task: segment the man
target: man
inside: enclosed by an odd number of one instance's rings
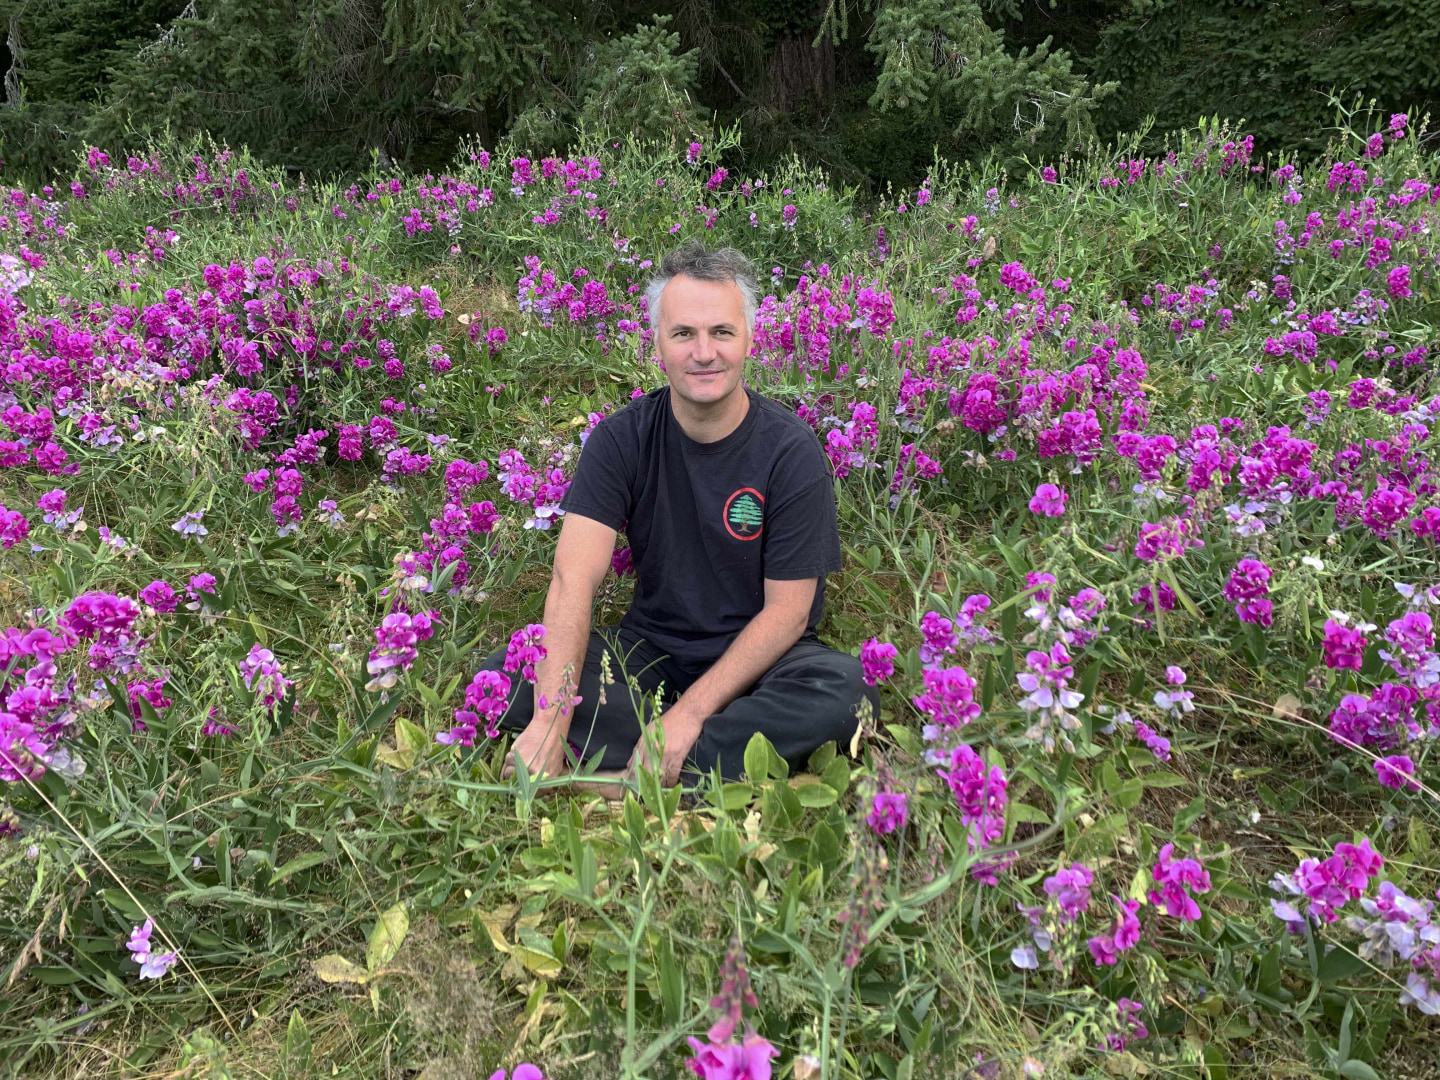
[[[746,744],[761,731],[793,768],[829,739],[843,743],[853,735],[862,698],[878,711],[878,694],[864,684],[859,660],[821,644],[814,632],[823,610],[824,576],[841,565],[832,480],[814,432],[790,410],[742,385],[759,293],[751,264],[739,251],[690,244],[666,256],[646,292],[654,341],[669,383],[597,424],[585,445],[567,496],[544,612],[546,658],[536,665],[536,687],[517,678],[503,725],[518,732],[513,751],[532,773],[562,774],[567,741],[584,761],[601,755],[599,778],[614,782],[646,763],[644,700],[630,691],[625,676],[637,678],[643,696],[664,690],[668,705],[648,724],[651,744],[664,744],[658,770],[667,786],[717,769],[726,780],[741,775]],[[631,545],[637,582],[632,606],[617,627],[591,630],[593,600],[623,528]],[[500,649],[483,666],[498,671],[505,655]]]

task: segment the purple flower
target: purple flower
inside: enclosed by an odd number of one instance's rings
[[[533,1064],[525,1063],[516,1067],[510,1075],[510,1080],[545,1080],[541,1069]],[[507,1076],[505,1069],[500,1069],[490,1075],[489,1080],[506,1080]]]
[[[981,706],[973,698],[978,685],[963,667],[956,666],[942,669],[930,668],[923,673],[924,691],[912,698],[913,705],[936,724],[946,728],[957,728],[968,724],[980,716]]]
[[[1339,910],[1350,900],[1358,899],[1365,891],[1371,878],[1378,875],[1383,866],[1383,858],[1372,849],[1367,837],[1358,845],[1343,842],[1336,845],[1333,855],[1324,860],[1309,858],[1303,859],[1292,874],[1275,876],[1270,886],[1277,891],[1308,898],[1308,916],[1322,923],[1333,923],[1339,919]],[[1275,914],[1290,926],[1296,921],[1297,910],[1287,902],[1272,906]]]
[[[178,960],[178,952],[155,953],[151,949],[150,937],[154,928],[152,919],[147,918],[144,924],[133,928],[127,946],[132,954],[131,959],[141,965],[139,975],[140,979],[158,979],[168,971]]]
[[[448,732],[438,733],[435,738],[442,745],[472,746],[483,721],[487,738],[495,738],[499,736],[498,722],[508,707],[511,681],[506,675],[493,671],[483,670],[476,673],[466,690],[465,701],[466,707],[455,711],[456,725]]]
[[[1152,879],[1157,888],[1149,892],[1149,901],[1172,917],[1187,921],[1198,921],[1201,915],[1198,905],[1186,889],[1201,895],[1211,890],[1210,875],[1195,858],[1173,859],[1174,843],[1169,843],[1161,849],[1157,862],[1152,869]]]
[[[948,768],[937,769],[937,773],[950,787],[960,813],[961,823],[969,828],[969,846],[972,853],[998,841],[1004,834],[1005,813],[1008,802],[1008,782],[1002,768],[998,765],[987,767],[981,757],[968,744],[960,744],[948,753]]]
[[[1068,496],[1063,490],[1054,484],[1045,483],[1038,486],[1029,502],[1029,508],[1032,513],[1049,517],[1055,517],[1063,515]]]
[[[253,643],[248,654],[239,666],[246,689],[254,692],[258,701],[273,712],[275,705],[284,698],[286,691],[292,684],[282,673],[282,668],[271,651],[257,643]]]
[[[178,603],[175,591],[166,581],[156,579],[140,591],[139,596],[142,601],[151,607],[157,612],[163,614],[175,611]]]
[[[771,1060],[779,1054],[778,1049],[751,1029],[740,1044],[703,1043],[693,1037],[687,1039],[694,1055],[685,1062],[693,1074],[701,1080],[771,1080],[772,1074]]]
[[[546,636],[546,628],[541,624],[529,624],[522,629],[515,631],[508,645],[502,668],[508,672],[519,672],[524,679],[533,683],[536,677],[534,665],[547,657],[547,649],[539,643]]]
[[[1144,1007],[1138,1002],[1122,997],[1116,1002],[1117,1018],[1117,1026],[1114,1032],[1107,1034],[1100,1049],[1118,1053],[1124,1051],[1129,1043],[1147,1038],[1149,1033],[1147,1027],[1138,1019]]]
[[[1374,766],[1379,783],[1383,786],[1398,790],[1418,791],[1420,787],[1419,783],[1413,780],[1415,765],[1412,759],[1406,755],[1394,755],[1374,760]]]
[[[1170,517],[1157,523],[1143,522],[1134,549],[1135,556],[1145,562],[1178,558],[1189,548],[1203,546],[1203,542],[1190,535],[1193,527],[1188,518]]]
[[[1325,622],[1323,645],[1323,661],[1326,667],[1337,670],[1350,669],[1358,672],[1361,668],[1364,650],[1368,642],[1361,628],[1345,625],[1345,615],[1332,611],[1332,617]]]
[[[1044,881],[1042,886],[1045,893],[1055,901],[1063,922],[1074,922],[1079,920],[1088,909],[1090,902],[1090,888],[1094,879],[1093,871],[1078,863],[1069,868],[1062,869]]]
[[[928,667],[937,666],[944,656],[954,652],[957,642],[953,621],[933,611],[927,611],[922,617],[920,625],[923,640],[919,653],[922,664]]]
[[[876,637],[862,644],[860,658],[862,663],[863,679],[866,685],[873,686],[888,680],[894,673],[894,659],[898,653],[897,647],[892,643],[879,641]]]
[[[1118,963],[1120,953],[1134,947],[1139,941],[1140,925],[1136,914],[1141,903],[1136,900],[1123,900],[1112,894],[1111,898],[1119,910],[1111,927],[1106,933],[1090,938],[1087,945],[1097,966],[1112,966]]]
[[[866,819],[869,826],[877,835],[886,835],[898,829],[903,829],[908,819],[907,795],[902,793],[883,791],[875,793]]]

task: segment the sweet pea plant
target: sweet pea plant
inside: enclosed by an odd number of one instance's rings
[[[936,165],[922,189],[868,207],[800,165],[755,178],[722,167],[734,134],[672,147],[594,136],[566,159],[475,146],[438,177],[378,173],[348,186],[300,182],[215,146],[160,144],[123,162],[91,150],[66,188],[4,191],[0,217],[0,858],[3,1067],[22,1076],[66,1072],[97,1044],[139,1069],[207,1056],[214,1071],[363,1076],[402,1066],[434,1075],[815,1078],[1179,1073],[1223,1077],[1232,1066],[1326,1076],[1415,1075],[1440,1052],[1440,935],[1434,841],[1440,724],[1440,384],[1439,173],[1417,117],[1350,118],[1319,158],[1258,158],[1245,134],[1206,124],[1144,159],[1128,145],[1018,172]],[[642,287],[665,249],[691,236],[742,247],[765,271],[749,380],[811,425],[833,469],[847,564],[831,581],[824,637],[857,653],[884,706],[795,772],[757,737],[738,783],[705,782],[684,800],[644,771],[619,805],[551,779],[503,778],[505,698],[546,653],[541,611],[560,504],[589,431],[665,377],[655,362]],[[597,624],[625,610],[633,565],[623,536],[598,599]],[[654,713],[606,658],[604,690]],[[545,707],[586,713],[573,684]],[[480,658],[503,646],[504,673],[479,672]]]

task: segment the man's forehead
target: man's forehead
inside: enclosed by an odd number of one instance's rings
[[[698,319],[714,321],[732,321],[743,312],[743,293],[734,281],[705,281],[678,274],[667,283],[662,294],[662,310],[668,322],[689,322]]]

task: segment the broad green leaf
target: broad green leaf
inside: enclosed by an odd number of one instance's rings
[[[751,737],[747,745],[743,758],[746,777],[753,786],[763,784],[768,778],[768,770],[772,751],[767,740],[763,734],[756,732]]]
[[[793,790],[801,806],[809,808],[816,808],[830,806],[838,800],[840,794],[828,784],[818,781],[798,785]]]
[[[271,884],[277,884],[287,879],[298,872],[320,865],[331,860],[335,856],[323,851],[303,853],[291,859],[278,868],[274,876],[271,880]]]

